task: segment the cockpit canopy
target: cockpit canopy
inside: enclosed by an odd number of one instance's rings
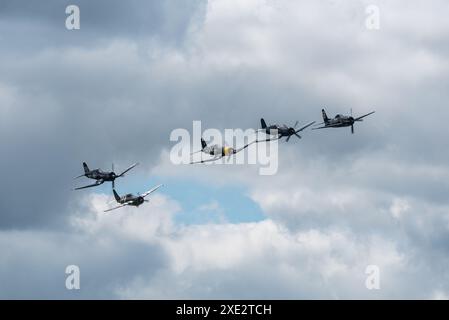
[[[337,118],[341,118],[343,116],[340,114],[338,114],[334,117]]]

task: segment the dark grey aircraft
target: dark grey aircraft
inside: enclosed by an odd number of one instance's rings
[[[94,187],[102,184],[107,181],[112,182],[114,188],[114,183],[116,178],[123,177],[128,171],[132,169],[139,164],[137,163],[136,163],[127,168],[126,170],[121,173],[117,175],[114,171],[114,165],[112,165],[112,171],[110,172],[105,172],[99,169],[90,170],[88,166],[85,162],[83,162],[83,166],[84,170],[85,173],[75,178],[76,179],[84,176],[88,178],[96,180],[96,182],[90,185],[88,185],[81,187],[75,188],[75,190],[78,190],[86,188]]]
[[[284,124],[285,125],[280,126],[276,124],[267,126],[267,125],[264,119],[263,118],[259,121],[261,121],[261,127],[263,128],[257,131],[262,131],[269,135],[277,134],[276,135],[278,136],[273,140],[279,139],[283,137],[287,137],[286,142],[288,142],[290,138],[290,137],[294,135],[300,139],[301,139],[301,136],[297,133],[305,129],[315,123],[315,121],[309,123],[302,127],[298,129],[296,129],[297,124],[298,126],[298,121],[296,121],[295,125],[292,127],[288,127],[288,126]]]
[[[351,111],[351,116],[344,116],[340,114],[336,114],[335,118],[329,119],[324,109],[322,109],[322,112],[323,122],[318,125],[320,125],[324,124],[325,125],[321,127],[311,128],[314,129],[332,128],[347,127],[351,126],[351,132],[353,135],[354,131],[354,123],[356,122],[363,121],[363,118],[376,112],[374,111],[366,114],[356,118],[355,119],[352,115],[352,108]]]
[[[127,194],[124,196],[119,196],[117,192],[113,188],[113,192],[116,202],[120,204],[118,206],[108,209],[103,212],[107,212],[110,211],[127,206],[133,206],[138,207],[145,202],[150,202],[144,198],[155,191],[163,185],[161,184],[144,193],[140,195]]]
[[[192,164],[201,163],[218,160],[226,156],[230,157],[231,156],[237,153],[246,148],[257,141],[251,141],[253,142],[247,144],[242,147],[237,149],[232,147],[215,145],[208,146],[204,139],[202,137],[201,139],[201,143],[202,149],[198,151],[191,153],[191,155],[201,152],[202,152],[214,157],[210,159],[193,162],[189,163]]]

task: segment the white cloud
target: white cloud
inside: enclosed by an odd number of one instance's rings
[[[22,223],[47,215],[50,209],[11,211],[28,199],[15,199],[8,194],[25,183],[16,173],[34,164],[26,183],[34,183],[35,204],[71,200],[76,205],[57,214],[69,218],[69,230],[0,230],[1,261],[0,278],[6,297],[74,296],[59,290],[59,275],[67,264],[80,262],[88,297],[203,298],[385,298],[448,297],[447,249],[449,224],[448,181],[446,138],[448,64],[446,2],[436,0],[411,7],[407,1],[381,2],[381,30],[373,34],[364,28],[365,2],[216,0],[207,2],[205,21],[190,32],[181,47],[162,44],[156,38],[103,40],[94,45],[48,47],[29,55],[2,55],[0,90],[1,111],[13,111],[2,119],[7,154],[16,157],[0,163],[14,174],[7,180],[18,184],[1,190],[0,211]],[[141,166],[153,175],[176,178],[186,177],[223,186],[239,185],[261,208],[267,219],[252,224],[208,223],[180,227],[172,220],[182,205],[162,194],[154,194],[149,204],[106,214],[102,213],[109,198],[103,195],[82,196],[58,192],[70,188],[62,182],[52,191],[40,187],[45,182],[50,189],[54,181],[47,180],[50,167],[54,177],[65,177],[80,157],[90,157],[104,165],[112,156],[149,160]],[[276,176],[260,177],[257,166],[173,166],[168,162],[168,132],[175,126],[190,126],[191,120],[202,119],[208,127],[257,126],[259,117],[270,117],[270,121],[293,123],[297,119],[318,119],[321,105],[329,105],[330,113],[342,112],[352,107],[357,114],[374,107],[378,112],[357,127],[355,136],[344,130],[305,132],[303,140],[280,144],[279,171]],[[365,289],[365,266],[375,264],[381,268],[381,290],[376,292]],[[220,204],[212,202],[195,209],[207,213],[221,214]],[[21,280],[30,270],[38,270],[28,284]],[[152,160],[159,163],[150,170]]]
[[[390,211],[394,218],[399,219],[400,219],[403,214],[407,212],[410,208],[410,206],[406,199],[394,199],[392,204],[390,208]]]
[[[83,211],[74,214],[71,218],[71,224],[75,230],[95,236],[104,234],[109,237],[119,236],[134,240],[152,243],[160,236],[169,234],[173,228],[173,215],[177,213],[180,209],[179,204],[163,195],[157,194],[152,195],[149,203],[144,203],[139,209],[129,206],[105,213],[104,210],[116,205],[115,201],[112,197],[101,194],[93,194],[85,197],[82,201],[89,203],[87,214],[84,212],[85,208],[83,205]]]
[[[385,279],[394,278],[404,266],[403,258],[393,245],[377,237],[366,243],[357,241],[350,233],[334,231],[329,233],[316,230],[311,230],[304,232],[290,232],[269,219],[261,222],[235,225],[208,225],[187,227],[179,232],[174,239],[167,239],[165,246],[172,262],[170,269],[162,272],[157,280],[147,281],[143,280],[133,283],[122,291],[123,297],[130,298],[134,297],[167,298],[199,298],[205,296],[216,298],[287,298],[322,297],[339,298],[374,297],[364,286],[365,277],[364,270],[368,264],[376,263],[383,270]],[[380,294],[388,298],[388,283],[384,285],[387,291]],[[264,291],[259,291],[259,287],[264,287]]]

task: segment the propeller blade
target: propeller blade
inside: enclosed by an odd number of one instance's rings
[[[299,122],[298,120],[297,120],[294,125],[293,128],[296,128]]]
[[[83,174],[81,175],[74,178],[75,179],[77,179],[85,176],[85,174]]]
[[[351,133],[354,134],[354,125],[351,125]]]
[[[288,142],[291,136],[291,135],[287,137],[286,142]]]
[[[302,138],[299,134],[295,133],[295,136],[299,138],[300,140]]]

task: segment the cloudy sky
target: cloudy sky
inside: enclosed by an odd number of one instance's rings
[[[0,186],[0,298],[109,298],[116,299],[139,298],[265,298],[310,299],[449,298],[449,152],[447,148],[449,85],[449,4],[446,0],[410,1],[264,0],[62,1],[1,0],[0,5],[0,136],[2,182]],[[279,144],[279,167],[276,175],[261,176],[258,165],[173,165],[168,157],[174,144],[169,138],[173,128],[192,130],[193,120],[201,120],[203,128],[257,128],[261,117],[272,123],[320,121],[322,106],[332,115],[352,111],[356,116],[376,109],[376,113],[357,125],[353,136],[348,128],[304,132],[302,139]],[[75,192],[70,189],[89,181],[72,179],[81,173],[83,160],[93,168],[109,169],[113,161],[118,171],[137,161],[141,164],[117,183],[118,193],[143,192],[157,183],[165,183],[142,207],[121,209],[109,214],[102,213],[111,199],[110,184]],[[66,7],[70,4],[80,6],[81,30],[66,30]],[[69,265],[79,265],[81,290],[67,290],[65,269]],[[380,290],[366,289],[366,268],[372,264],[380,268]],[[365,26],[370,4],[379,9],[380,28],[372,31]]]

